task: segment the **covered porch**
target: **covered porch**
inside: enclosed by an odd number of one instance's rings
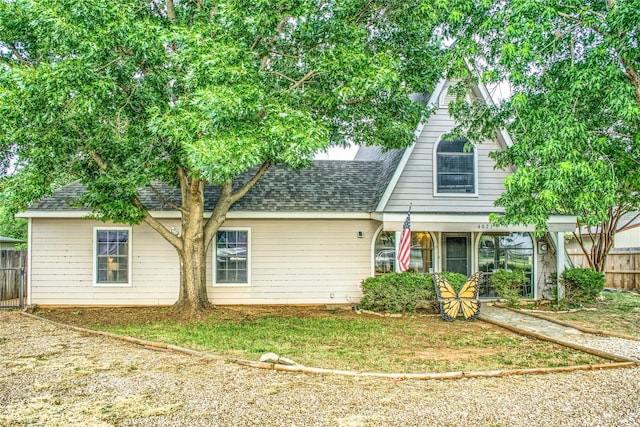
[[[535,236],[533,226],[515,226],[497,227],[490,222],[487,214],[439,214],[411,213],[411,244],[410,271],[426,274],[433,272],[448,271],[468,275],[480,270],[483,277],[480,294],[484,298],[496,298],[490,278],[496,269],[523,270],[530,281],[523,289],[522,296],[534,299],[548,297],[557,272],[563,272],[567,261],[564,248],[564,233],[573,231],[576,217],[559,215],[548,218],[548,233],[542,236]],[[397,271],[397,263],[395,258],[406,213],[382,213],[374,217],[381,223],[372,242],[372,276]]]

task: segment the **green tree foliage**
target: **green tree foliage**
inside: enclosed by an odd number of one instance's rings
[[[88,189],[78,202],[90,208],[97,219],[129,223],[145,222],[176,248],[181,267],[179,307],[199,309],[208,305],[205,283],[205,252],[231,206],[244,195],[273,163],[303,168],[320,149],[350,143],[403,147],[413,142],[415,126],[425,112],[424,107],[408,100],[411,92],[429,92],[439,77],[435,60],[441,52],[437,43],[430,43],[435,16],[428,3],[410,1],[318,0],[284,0],[176,1],[19,0],[0,3],[0,163],[4,169],[16,167],[19,177],[13,193],[22,207],[48,193],[61,176],[78,178]],[[160,182],[181,188],[181,234],[173,235],[144,208],[136,190]],[[204,218],[204,185],[219,185],[220,198],[210,217]],[[250,170],[252,178],[240,182],[237,175]]]
[[[578,226],[593,227],[593,251],[585,250],[593,269],[602,270],[619,219],[624,213],[639,209],[640,168],[640,6],[636,0],[562,0],[511,0],[500,2],[481,0],[444,0],[443,33],[456,40],[450,50],[452,71],[457,72],[467,87],[477,79],[484,83],[510,82],[513,95],[499,104],[487,106],[477,102],[457,102],[452,109],[463,125],[459,130],[475,141],[492,137],[499,128],[507,129],[514,141],[513,145],[494,155],[499,168],[515,167],[515,172],[505,181],[506,191],[496,203],[504,208],[504,216],[496,219],[502,223],[533,224],[543,230],[547,216],[556,212],[578,215]],[[581,236],[576,236],[585,249]]]
[[[11,208],[11,195],[7,185],[11,181],[11,177],[0,178],[0,236],[8,237],[21,240],[27,240],[28,228],[27,220],[23,219],[15,218],[13,210]]]
[[[2,236],[27,241],[27,231],[28,227],[26,219],[15,218],[13,212],[3,204],[5,197],[0,194],[0,236]]]

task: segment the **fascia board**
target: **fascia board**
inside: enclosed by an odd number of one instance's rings
[[[415,136],[415,142],[409,147],[405,151],[384,193],[375,210],[379,212],[383,211],[390,198],[401,175],[423,130],[429,118],[420,121],[418,124],[414,134]],[[441,79],[436,86],[429,99],[427,106],[430,108],[436,107],[440,95],[446,83],[446,79]]]
[[[371,219],[371,214],[367,212],[237,212],[229,212],[226,216],[227,219]],[[80,219],[87,219],[90,213],[89,211],[26,211],[15,216],[25,218],[57,218]],[[158,219],[180,219],[180,214],[176,211],[151,211],[151,217]],[[204,217],[209,218],[212,213],[205,213]]]
[[[489,219],[489,214],[452,214],[446,213],[438,214],[436,213],[424,214],[412,212],[411,216],[412,228],[417,227],[428,229],[428,231],[469,232],[533,232],[536,228],[532,225],[520,225],[494,226]],[[551,215],[547,222],[548,231],[553,232],[571,232],[575,230],[575,225],[576,217],[569,215]],[[383,230],[401,230],[403,222],[406,218],[406,213],[374,213],[371,218],[383,222]]]

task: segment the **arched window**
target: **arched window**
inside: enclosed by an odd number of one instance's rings
[[[433,242],[430,233],[426,232],[411,232],[410,264],[409,271],[419,273],[428,273],[432,271],[433,263]],[[374,248],[374,252],[375,275],[380,275],[396,271],[396,232],[382,231],[377,236]]]
[[[396,262],[395,240],[395,232],[381,231],[377,236],[374,249],[375,273],[376,276],[396,271],[395,270]]]
[[[481,236],[479,246],[479,269],[485,279],[480,291],[480,296],[487,297],[492,297],[496,296],[495,292],[490,282],[490,278],[494,271],[498,269],[515,270],[523,270],[529,282],[522,288],[522,297],[533,297],[533,259],[534,249],[533,240],[529,233],[519,232],[513,233],[486,233]]]
[[[451,193],[476,194],[475,175],[476,164],[475,157],[475,148],[469,143],[467,139],[455,139],[449,141],[443,140],[438,143],[436,151],[436,169],[437,193]]]

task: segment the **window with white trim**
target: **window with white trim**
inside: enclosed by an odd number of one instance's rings
[[[485,233],[480,237],[478,252],[478,269],[483,275],[484,280],[481,284],[480,291],[480,297],[496,297],[494,286],[491,282],[491,277],[496,270],[503,269],[510,271],[522,270],[528,280],[522,287],[521,296],[527,298],[534,298],[534,245],[532,236],[528,233],[522,232],[513,232],[511,233]]]
[[[217,232],[215,244],[216,248],[214,261],[215,269],[214,283],[218,285],[248,285],[250,282],[250,265],[249,261],[250,247],[250,229],[222,229]]]
[[[97,227],[94,231],[94,282],[96,286],[131,286],[131,228],[113,227],[115,228]]]
[[[476,194],[476,171],[475,148],[469,143],[467,139],[455,139],[450,141],[442,140],[438,143],[436,150],[436,188],[438,194]]]

